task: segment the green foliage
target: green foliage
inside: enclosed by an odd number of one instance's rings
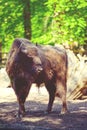
[[[47,15],[46,17],[47,7],[46,8],[45,3],[47,0],[40,1],[36,0],[31,0],[31,17],[32,15],[31,20],[32,26],[31,24],[32,28],[32,42],[38,42],[42,44],[47,44],[49,41],[51,36],[49,32],[49,21]]]
[[[14,38],[17,37],[23,37],[24,30],[23,29],[23,22],[20,21],[23,21],[22,12],[22,8],[23,10],[22,4],[20,2],[9,0],[11,1],[5,0],[0,0],[0,42],[2,43],[4,51],[6,51],[10,48],[10,44],[11,45]]]
[[[86,0],[39,0],[29,0],[31,7],[31,18],[32,38],[32,42],[36,42],[42,44],[52,44],[52,45],[56,43],[60,44],[65,43],[71,44],[75,42],[79,43],[80,44],[85,44],[85,43],[87,40],[87,4]],[[3,47],[3,48],[6,52],[10,47],[14,38],[19,37],[24,37],[24,23],[23,10],[25,5],[23,4],[25,3],[24,0],[14,0],[16,1],[10,0],[0,0],[0,43],[2,43]]]
[[[55,40],[54,42],[61,43],[66,42],[71,43],[76,41],[77,42],[80,44],[84,44],[85,38],[86,40],[87,30],[87,2],[84,0],[65,0],[67,1],[63,0],[60,1],[54,0],[55,1],[49,0],[48,1],[46,4],[48,8],[50,13],[48,14],[52,16],[53,16],[52,21],[53,25],[52,23],[53,29],[53,36]]]

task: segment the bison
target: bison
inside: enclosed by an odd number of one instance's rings
[[[67,63],[68,65],[67,59],[67,55],[65,49],[62,49],[58,47],[48,46],[36,45],[32,43],[25,39],[24,39],[19,38],[14,40],[12,47],[9,54],[6,66],[6,70],[11,82],[11,85],[15,92],[19,105],[18,117],[23,116],[24,116],[25,112],[25,109],[24,104],[30,90],[32,83],[36,83],[38,87],[43,83],[44,83],[47,90],[49,94],[49,101],[47,109],[48,114],[50,111],[51,113],[53,102],[56,96],[60,97],[62,101],[62,108],[61,113],[66,113],[67,111],[66,94],[67,88],[66,84],[67,80]]]

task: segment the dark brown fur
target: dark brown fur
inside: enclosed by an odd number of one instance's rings
[[[44,83],[47,90],[48,90],[49,96],[49,101],[48,105],[47,112],[50,112],[52,108],[53,102],[55,98],[55,96],[59,96],[61,98],[63,105],[62,109],[62,113],[63,113],[67,112],[66,97],[66,90],[67,64],[67,56],[65,50],[57,47],[47,46],[37,46],[28,42],[30,44],[26,44],[26,40],[24,38],[23,43],[21,39],[16,39],[13,44],[11,49],[9,57],[7,62],[6,69],[11,81],[12,87],[14,90],[18,100],[19,106],[19,117],[22,113],[23,116],[25,112],[24,102],[25,104],[26,97],[27,97],[32,84],[32,83],[36,83],[39,87],[42,83]]]

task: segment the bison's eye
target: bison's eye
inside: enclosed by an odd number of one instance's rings
[[[22,47],[21,50],[22,53],[27,54],[28,53],[27,49]]]

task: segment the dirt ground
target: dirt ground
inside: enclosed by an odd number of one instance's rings
[[[79,101],[81,100],[73,101],[67,101],[68,105],[69,113],[65,115],[61,115],[60,113],[61,107],[61,102],[57,97],[55,100],[53,107],[53,111],[49,114],[45,114],[44,111],[46,110],[48,101],[48,94],[45,88],[43,87],[39,90],[34,86],[32,86],[31,90],[25,104],[26,110],[26,116],[19,120],[15,117],[15,113],[16,114],[18,109],[18,105],[16,99],[16,97],[12,88],[7,88],[5,84],[1,82],[0,91],[0,130],[5,130],[3,129],[10,130],[87,130],[87,100]]]

